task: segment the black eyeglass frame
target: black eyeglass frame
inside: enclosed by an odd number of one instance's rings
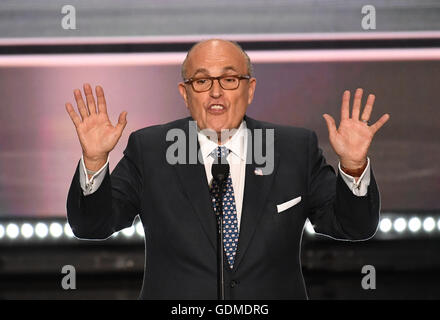
[[[225,90],[237,90],[240,84],[240,80],[244,80],[245,79],[250,80],[252,77],[249,75],[221,75],[223,76],[215,77],[201,77],[185,79],[182,81],[186,84],[191,84],[191,86],[194,91],[199,93],[209,91],[212,87],[214,80],[218,80],[219,83],[221,87]],[[237,87],[233,89],[230,89],[224,88],[220,80],[224,78],[229,78],[231,77],[239,79]],[[202,79],[210,80],[210,86],[205,90],[200,91],[195,89],[193,83],[193,82],[197,80],[201,80]]]

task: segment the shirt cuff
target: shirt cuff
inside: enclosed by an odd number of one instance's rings
[[[342,178],[354,195],[359,196],[364,196],[366,195],[368,191],[368,187],[370,183],[370,160],[367,156],[367,165],[357,182],[355,178],[354,177],[347,174],[341,169],[341,165],[339,161],[338,168]]]
[[[88,180],[88,176],[84,162],[83,155],[81,157],[81,163],[79,168],[79,172],[80,184],[83,191],[84,197],[93,193],[98,189],[102,182],[105,176],[107,165],[108,167],[109,161],[109,155],[106,163]]]

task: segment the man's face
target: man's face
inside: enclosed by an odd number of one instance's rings
[[[179,83],[179,91],[185,101],[186,106],[190,111],[191,115],[200,129],[211,129],[219,133],[224,129],[238,128],[245,114],[247,107],[252,101],[256,83],[256,78],[240,80],[239,87],[234,90],[226,90],[222,88],[217,80],[214,80],[210,90],[203,92],[195,92],[190,84]],[[193,49],[188,58],[186,66],[186,78],[192,78],[215,77],[225,75],[248,75],[245,57],[234,45],[228,42],[213,40],[201,44]]]

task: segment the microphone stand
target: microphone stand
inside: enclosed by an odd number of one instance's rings
[[[223,182],[220,186],[220,200],[221,198],[219,209],[217,213],[217,230],[218,228],[217,237],[217,250],[218,272],[218,300],[224,300],[224,271],[223,264],[224,266],[223,255],[223,217],[223,207],[222,203],[223,197]]]
[[[223,243],[223,189],[224,183],[229,173],[229,165],[226,160],[219,157],[218,162],[213,164],[211,170],[213,177],[216,181],[219,187],[219,191],[220,203],[218,210],[216,210],[217,230],[217,272],[218,276],[217,280],[218,288],[218,300],[225,300],[224,289],[224,266]]]

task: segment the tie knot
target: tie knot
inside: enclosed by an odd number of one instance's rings
[[[211,156],[215,159],[222,158],[226,158],[230,151],[229,149],[224,146],[219,146],[219,147],[215,149],[211,152]]]

